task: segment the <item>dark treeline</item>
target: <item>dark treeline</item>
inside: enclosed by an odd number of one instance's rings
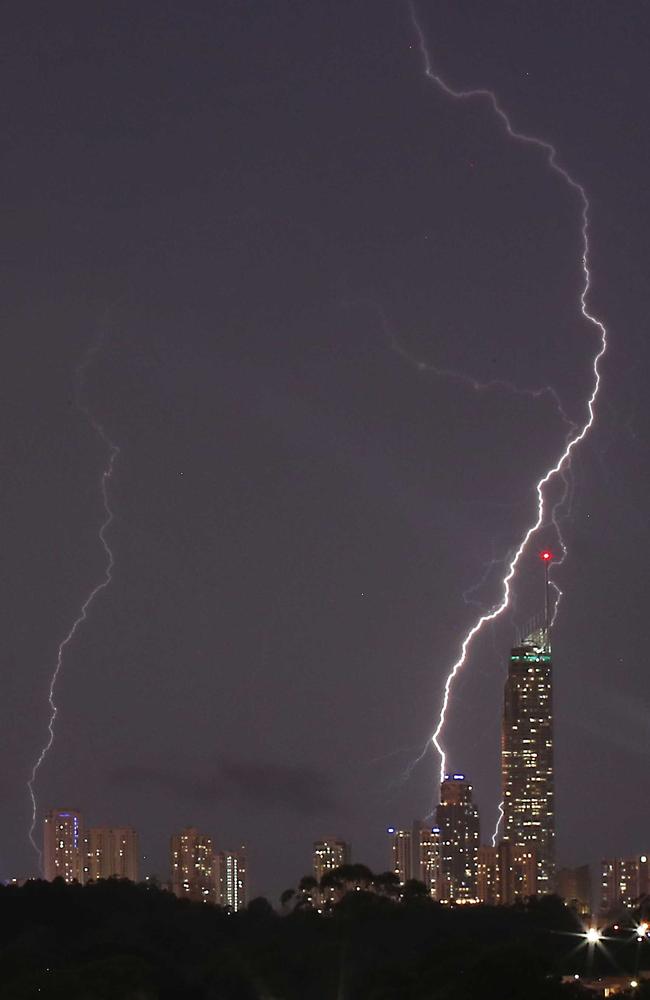
[[[578,985],[561,985],[561,974],[606,971],[603,948],[589,949],[576,934],[583,929],[570,910],[553,897],[510,908],[473,906],[445,908],[415,893],[403,902],[361,890],[346,894],[327,916],[299,908],[281,916],[263,899],[253,900],[245,911],[233,915],[210,905],[181,900],[153,886],[110,880],[84,886],[39,882],[0,888],[0,997],[4,1000],[172,1000],[422,1000],[531,1000],[585,996]],[[633,946],[616,944],[615,965],[633,972],[638,953]]]

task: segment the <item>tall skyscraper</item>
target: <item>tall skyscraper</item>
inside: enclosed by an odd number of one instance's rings
[[[245,848],[242,846],[238,852],[222,851],[217,855],[217,902],[222,906],[236,912],[246,907],[247,899],[247,885]]]
[[[477,884],[479,840],[480,831],[478,810],[472,800],[472,787],[462,773],[445,777],[440,790],[440,802],[436,810],[436,824],[440,831],[441,854],[440,863],[443,886],[443,899],[450,902],[477,900],[478,888]]]
[[[74,810],[51,810],[44,818],[44,841],[43,858],[44,878],[49,881],[61,876],[68,883],[76,881],[80,883],[84,883],[84,842],[83,819],[80,813]]]
[[[96,827],[88,829],[84,838],[84,879],[93,881],[113,877],[129,879],[134,882],[138,882],[138,834],[132,827]]]
[[[346,841],[332,839],[326,839],[313,843],[313,864],[314,876],[318,883],[326,872],[350,863],[350,848]]]
[[[418,821],[414,823],[412,839],[412,865],[413,877],[425,884],[431,897],[436,900],[442,896],[441,873],[441,835],[439,827]]]
[[[504,695],[501,760],[503,799],[503,838],[521,859],[521,851],[534,853],[536,869],[536,891],[540,894],[553,893],[555,868],[555,837],[551,650],[547,628],[541,628],[533,632],[511,651]]]
[[[399,879],[400,885],[403,885],[412,878],[411,830],[400,830],[390,826],[387,831],[391,837],[392,869]]]
[[[171,838],[171,877],[172,890],[175,895],[195,900],[216,903],[218,896],[216,882],[216,869],[213,845],[211,838],[198,832],[197,828],[189,827]]]

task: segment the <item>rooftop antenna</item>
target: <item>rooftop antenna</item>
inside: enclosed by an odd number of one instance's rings
[[[549,591],[549,567],[553,559],[553,554],[550,550],[546,549],[540,552],[540,557],[544,565],[545,577],[545,609],[544,624],[545,646],[547,650],[550,650],[550,621],[549,614],[550,610]]]

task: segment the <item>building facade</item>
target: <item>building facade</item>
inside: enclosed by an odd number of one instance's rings
[[[462,773],[445,777],[440,789],[440,802],[436,810],[436,825],[439,830],[440,842],[441,900],[449,902],[468,902],[477,900],[478,857],[480,830],[478,810],[472,799],[472,787]]]
[[[84,882],[84,840],[83,817],[77,810],[50,810],[44,818],[43,872],[45,880],[51,881],[60,876],[66,882]]]
[[[132,827],[92,827],[84,835],[84,881],[112,878],[125,878],[137,883],[139,875],[139,859],[138,836]]]
[[[218,896],[216,881],[216,866],[212,838],[200,833],[195,827],[190,827],[171,837],[170,849],[171,873],[171,891],[180,898],[188,898],[193,900],[216,903]]]
[[[246,849],[242,846],[237,852],[225,851],[219,852],[216,859],[216,876],[217,898],[218,904],[234,912],[245,908],[247,901]]]
[[[313,869],[315,879],[320,883],[324,874],[342,866],[350,864],[350,851],[349,844],[345,841],[333,839],[326,839],[313,843]]]
[[[538,894],[538,876],[537,852],[529,847],[514,846],[510,841],[504,839],[498,845],[498,877],[499,903],[510,906],[519,900],[525,899]]]
[[[478,857],[477,880],[477,897],[479,902],[486,905],[498,905],[500,901],[499,868],[499,855],[498,848],[486,845],[479,846]]]
[[[505,687],[501,755],[503,802],[503,838],[522,862],[529,859],[520,852],[534,853],[536,869],[535,892],[542,894],[554,892],[555,860],[555,834],[551,649],[546,630],[540,629],[525,638],[522,644],[511,651]]]
[[[439,899],[442,895],[441,872],[441,836],[439,827],[421,822],[416,822],[413,827],[412,844],[412,870],[414,878],[424,883],[432,899]]]
[[[402,830],[392,827],[387,829],[391,839],[392,869],[397,876],[400,884],[402,886],[413,877],[412,856],[411,846],[412,840],[411,830]]]
[[[650,855],[642,854],[634,857],[604,859],[601,865],[600,910],[603,915],[614,914],[622,909],[634,907],[641,898],[650,894]]]

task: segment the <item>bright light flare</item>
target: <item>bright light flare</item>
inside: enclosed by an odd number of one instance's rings
[[[545,550],[540,553],[540,558],[546,563],[551,562],[553,558],[553,553],[548,550]]]
[[[589,227],[590,203],[585,189],[558,161],[557,148],[545,140],[517,131],[498,101],[493,91],[484,88],[461,91],[453,89],[434,70],[424,34],[417,17],[414,5],[410,4],[412,22],[417,35],[425,76],[450,98],[461,102],[478,99],[486,101],[502,124],[509,138],[520,144],[537,148],[545,155],[549,169],[559,176],[578,197],[581,208],[581,228],[582,246],[580,260],[583,279],[578,298],[580,313],[598,335],[599,345],[592,359],[593,380],[591,393],[586,401],[587,414],[581,425],[575,426],[565,440],[563,449],[557,460],[541,477],[535,485],[536,499],[536,515],[524,533],[509,563],[502,581],[502,598],[491,611],[480,616],[462,640],[459,657],[451,667],[446,678],[438,722],[430,740],[440,756],[440,781],[444,780],[446,768],[446,753],[441,741],[454,679],[466,662],[472,642],[487,624],[498,619],[510,603],[512,584],[520,561],[531,539],[547,521],[545,489],[555,478],[566,478],[574,450],[587,435],[595,420],[595,404],[601,385],[600,363],[608,345],[606,325],[589,311],[587,301],[591,287]],[[550,520],[556,525],[556,505],[550,512]]]
[[[600,941],[601,937],[600,931],[595,927],[590,927],[586,932],[585,936],[588,943],[593,945]]]

